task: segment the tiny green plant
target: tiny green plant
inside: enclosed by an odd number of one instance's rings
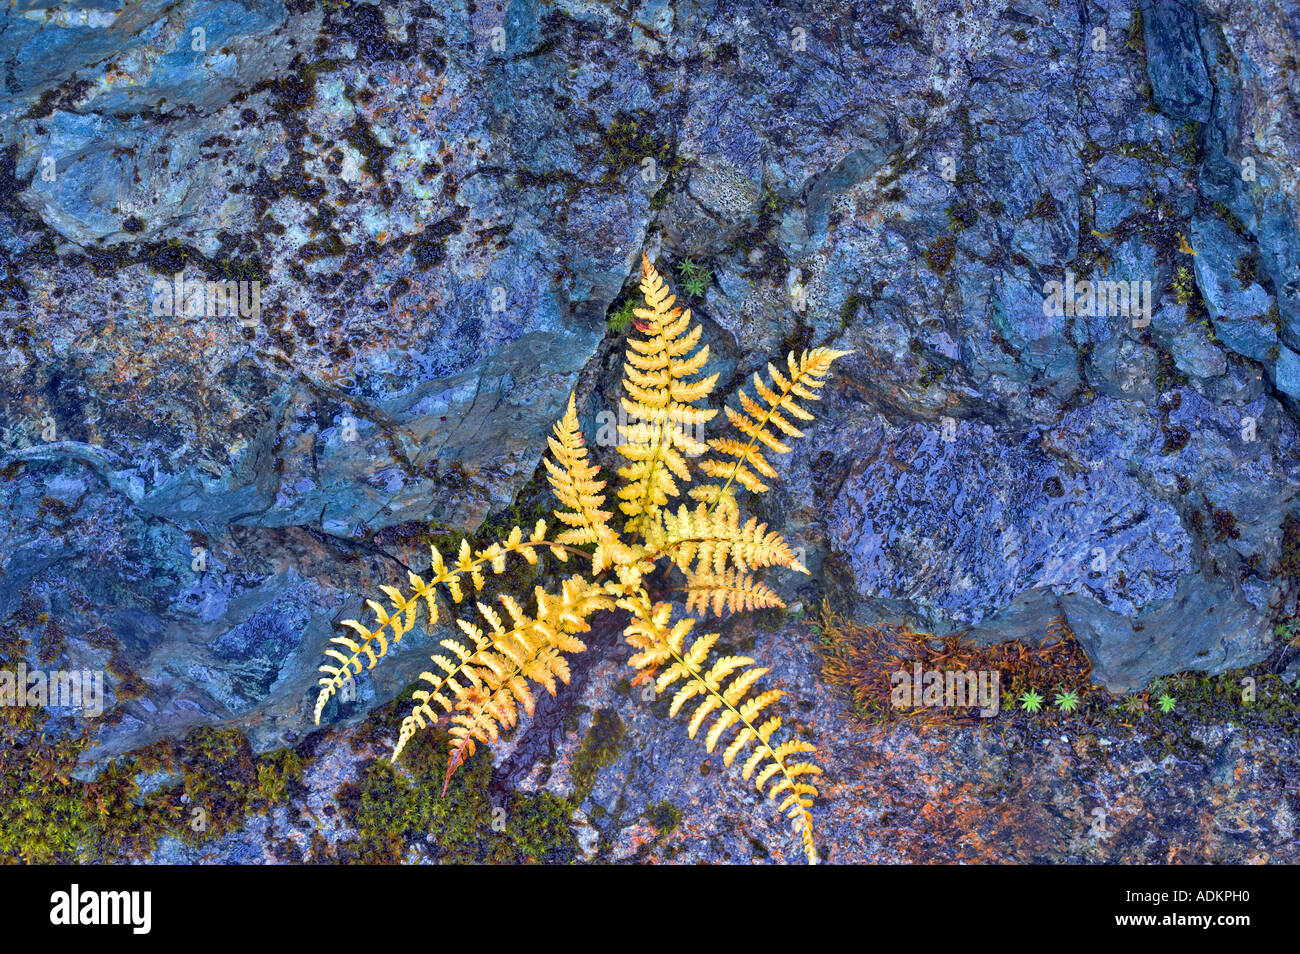
[[[629,298],[608,316],[607,325],[608,330],[615,334],[623,334],[632,324],[635,317],[633,300]]]
[[[1040,709],[1044,698],[1036,690],[1030,689],[1023,693],[1019,699],[1020,705],[1023,710],[1032,713],[1037,713]]]
[[[677,266],[679,276],[684,279],[694,277],[700,274],[702,267],[689,258],[685,258],[680,261]]]
[[[703,296],[711,280],[711,271],[707,269],[688,258],[681,261],[678,265],[678,272],[681,277],[683,290],[692,298],[698,298]]]
[[[1167,693],[1162,693],[1158,698],[1156,704],[1162,713],[1170,713],[1175,707],[1176,703],[1176,699]]]
[[[1078,706],[1080,701],[1077,691],[1073,690],[1063,692],[1059,692],[1055,695],[1054,702],[1058,710],[1069,713],[1074,711]]]
[[[1140,695],[1131,695],[1126,698],[1121,705],[1125,712],[1132,714],[1136,714],[1146,710],[1149,708],[1146,700]]]

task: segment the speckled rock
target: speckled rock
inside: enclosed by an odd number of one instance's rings
[[[136,4],[76,16],[62,6],[14,17],[0,44],[14,76],[0,114],[0,429],[0,614],[11,631],[70,665],[106,667],[113,718],[102,727],[99,760],[203,722],[239,725],[261,750],[306,734],[322,646],[376,589],[427,565],[426,537],[450,544],[529,492],[549,424],[575,386],[586,425],[617,402],[617,342],[603,318],[633,285],[643,250],[669,270],[688,256],[709,274],[693,300],[727,391],[774,354],[817,344],[851,349],[776,489],[754,508],[804,552],[813,577],[772,580],[791,602],[827,600],[862,620],[899,619],[979,639],[1040,638],[1057,615],[1074,627],[1104,685],[1125,690],[1181,669],[1221,671],[1264,658],[1273,628],[1296,612],[1297,414],[1300,290],[1296,27],[1288,4],[1176,0],[771,6],[747,1],[340,3]],[[576,664],[577,684],[493,756],[510,784],[574,792],[566,764],[598,718],[621,724],[628,752],[584,779],[582,842],[595,858],[751,858],[752,840],[781,845],[744,794],[717,781],[616,688],[622,652],[612,640]],[[845,858],[913,858],[921,849],[885,836],[864,779],[917,743],[901,728],[857,752],[807,644],[760,640],[782,679],[813,705],[819,739],[833,751],[835,842]],[[1154,859],[1151,846],[1089,848],[1085,829],[1037,815],[1033,847],[997,848],[1000,821],[989,814],[968,857]],[[415,633],[326,718],[350,725],[419,673],[438,634]],[[1137,282],[1134,309],[1044,309],[1050,282]],[[968,768],[997,760],[1027,786],[1066,763],[1063,749],[1041,767],[985,738],[946,737]],[[916,834],[975,804],[929,776],[906,787]],[[1176,795],[1139,794],[1168,820],[1208,790],[1228,799],[1217,775],[1171,765]],[[653,818],[675,788],[705,807],[667,853]],[[171,291],[177,278],[245,284],[232,314],[208,293],[190,310]],[[1274,757],[1224,737],[1225,758],[1249,767]],[[1198,857],[1219,860],[1242,854],[1207,835]]]

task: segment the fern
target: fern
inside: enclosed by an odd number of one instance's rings
[[[717,456],[704,459],[698,466],[707,475],[725,480],[722,485],[707,485],[692,491],[692,495],[711,504],[717,502],[736,481],[752,492],[761,493],[770,488],[758,476],[774,481],[778,475],[763,454],[763,447],[777,453],[789,453],[791,449],[779,436],[796,438],[804,436],[788,417],[810,422],[814,417],[797,400],[819,400],[816,392],[824,385],[833,362],[848,353],[826,348],[818,348],[805,352],[797,362],[793,353],[788,354],[788,370],[784,375],[772,362],[766,366],[773,385],[768,386],[756,371],[753,375],[754,388],[762,403],[753,399],[742,388],[738,393],[741,411],[725,408],[727,419],[748,442],[729,437],[717,438],[708,442]]]
[[[451,566],[434,549],[428,580],[411,572],[408,591],[382,586],[388,604],[368,600],[375,623],[344,622],[356,635],[335,636],[328,650],[315,711],[316,722],[340,686],[378,663],[423,615],[429,628],[440,622],[439,586],[459,605],[469,585],[477,592],[514,557],[534,564],[544,552],[563,562],[576,555],[587,572],[568,577],[554,594],[536,587],[531,615],[509,594],[497,597],[503,612],[476,599],[478,622],[456,620],[460,635],[443,637],[400,728],[393,761],[417,732],[447,718],[452,748],[447,777],[483,743],[492,743],[535,708],[535,685],[553,694],[570,679],[568,657],[586,649],[580,638],[594,614],[620,608],[632,615],[623,635],[634,652],[628,663],[661,694],[673,688],[672,717],[691,707],[686,733],[693,738],[703,730],[705,751],[721,749],[728,768],[745,754],[740,774],[773,801],[798,831],[809,862],[816,862],[812,808],[820,769],[805,757],[815,747],[797,738],[778,739],[783,720],[767,710],[784,696],[780,689],[757,689],[767,670],[745,655],[711,656],[717,634],[702,635],[688,642],[695,619],[673,620],[672,605],[652,598],[646,578],[662,560],[684,576],[685,611],[702,615],[783,606],[780,596],[754,574],[773,565],[807,573],[781,536],[753,518],[742,521],[735,486],[761,494],[778,475],[765,453],[786,453],[812,415],[800,402],[816,401],[835,360],[847,353],[821,347],[788,357],[784,371],[769,363],[769,381],[753,375],[754,398],[742,389],[725,414],[737,435],[702,441],[696,436],[718,411],[699,406],[713,393],[718,375],[700,376],[710,354],[701,334],[652,265],[642,258],[642,307],[632,308],[637,333],[627,338],[622,405],[632,421],[621,432],[618,507],[626,520],[622,533],[615,528],[599,467],[591,461],[579,426],[574,394],[548,440],[547,475],[560,506],[554,511],[560,529],[549,537],[542,521],[527,539],[516,526],[504,542],[476,551],[464,540]],[[696,467],[712,481],[688,492],[693,501],[669,505],[693,479],[687,459],[702,455]]]
[[[772,740],[783,721],[775,714],[756,725],[758,715],[785,694],[774,689],[751,696],[752,685],[769,670],[752,667],[753,658],[736,655],[719,657],[705,670],[717,634],[708,634],[684,645],[695,620],[685,618],[668,629],[672,607],[662,603],[651,606],[644,593],[618,602],[635,617],[625,632],[628,643],[640,651],[629,662],[638,670],[669,665],[657,678],[656,691],[660,693],[682,680],[670,706],[670,716],[674,716],[696,696],[700,700],[690,718],[687,731],[691,739],[717,713],[705,738],[706,749],[710,754],[733,727],[739,730],[724,751],[723,762],[729,768],[740,753],[753,747],[741,773],[747,781],[753,777],[756,790],[774,799],[781,796],[780,810],[796,825],[810,863],[816,860],[812,820],[809,811],[818,790],[804,778],[821,774],[820,768],[807,761],[792,762],[792,756],[813,752],[816,747],[796,738],[774,745]],[[768,781],[776,782],[765,791]]]
[[[697,456],[708,449],[691,435],[686,427],[699,428],[718,414],[715,410],[699,409],[693,405],[711,394],[718,375],[691,381],[708,360],[708,345],[697,347],[703,329],[691,324],[690,313],[674,306],[675,299],[658,273],[645,261],[641,289],[647,307],[634,309],[638,329],[649,336],[643,341],[629,336],[624,369],[622,406],[635,423],[625,427],[618,451],[631,462],[617,471],[626,483],[618,492],[621,510],[630,517],[629,530],[680,493],[674,477],[686,483],[692,479],[683,455]]]

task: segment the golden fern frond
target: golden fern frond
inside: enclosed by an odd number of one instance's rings
[[[619,452],[631,462],[617,471],[626,483],[618,492],[620,510],[630,518],[629,527],[639,527],[644,516],[654,512],[680,493],[676,480],[691,481],[685,458],[705,453],[709,447],[687,431],[700,429],[718,412],[693,406],[713,392],[718,374],[690,381],[708,362],[709,346],[697,346],[703,329],[692,325],[690,311],[675,307],[675,297],[649,260],[643,255],[641,290],[646,307],[633,308],[637,330],[648,338],[628,337],[624,368],[622,407],[633,422],[623,427]]]
[[[588,617],[596,611],[613,608],[614,603],[600,588],[577,576],[564,582],[558,601],[537,589],[538,617],[532,627],[518,627],[474,660],[477,678],[474,689],[459,700],[450,731],[451,749],[443,792],[457,767],[475,752],[477,742],[491,743],[517,722],[519,705],[531,716],[536,703],[527,682],[541,683],[553,697],[557,691],[557,680],[567,685],[571,674],[564,654],[585,651],[585,645],[574,634],[589,629]]]
[[[442,672],[440,676],[428,671],[419,676],[430,686],[413,691],[414,705],[400,727],[399,738],[390,759],[394,762],[410,739],[420,730],[437,723],[442,714],[454,712],[452,737],[471,740],[466,756],[473,753],[472,740],[494,741],[496,728],[514,725],[516,700],[531,714],[533,699],[521,676],[543,684],[554,695],[556,679],[568,682],[568,666],[561,653],[583,652],[585,644],[573,634],[589,629],[589,615],[603,609],[613,609],[614,602],[602,589],[577,576],[565,579],[557,596],[535,587],[536,617],[529,617],[508,593],[498,597],[512,623],[508,628],[494,609],[479,602],[477,608],[489,631],[463,620],[456,621],[474,648],[450,638],[440,643],[455,656],[433,655],[432,660]]]
[[[770,587],[737,569],[731,568],[718,575],[710,569],[687,574],[687,592],[686,611],[706,615],[711,608],[714,615],[721,615],[724,610],[732,612],[786,606],[784,602]]]
[[[475,553],[467,540],[462,539],[456,563],[448,567],[438,549],[431,547],[431,579],[427,582],[414,572],[408,573],[411,591],[409,596],[391,585],[379,587],[391,604],[386,607],[372,600],[366,600],[375,616],[377,625],[372,630],[356,620],[345,620],[341,624],[357,632],[357,639],[344,636],[334,637],[330,642],[348,651],[330,647],[324,651],[337,665],[327,662],[318,668],[323,675],[319,680],[320,689],[314,711],[314,720],[318,726],[325,705],[341,686],[365,669],[372,669],[387,653],[390,643],[387,633],[391,633],[394,644],[412,629],[418,617],[422,600],[427,610],[427,624],[431,629],[440,619],[435,587],[445,585],[457,604],[464,598],[461,580],[468,575],[477,591],[485,585],[485,568],[498,575],[505,571],[509,554],[520,555],[530,564],[536,564],[538,549],[547,549],[563,563],[568,557],[567,548],[546,540],[546,523],[539,520],[530,537],[524,540],[522,528],[513,527],[505,543],[495,543]]]
[[[595,543],[596,547],[592,555],[592,572],[597,575],[608,566],[631,562],[632,555],[609,524],[612,513],[601,509],[606,499],[600,492],[607,483],[597,479],[601,468],[588,460],[588,453],[578,421],[575,396],[572,391],[566,413],[554,427],[554,436],[547,438],[553,459],[544,458],[543,462],[548,472],[548,480],[563,508],[553,511],[558,520],[569,528],[555,536],[556,543],[577,545]]]
[[[824,385],[834,360],[853,352],[819,347],[805,352],[797,361],[793,352],[788,353],[786,374],[770,361],[767,368],[772,383],[770,387],[756,371],[752,383],[760,401],[750,397],[742,387],[738,392],[740,411],[724,405],[726,417],[745,440],[728,437],[714,438],[707,443],[716,454],[699,462],[700,471],[723,482],[694,488],[690,493],[694,498],[713,504],[736,482],[752,492],[761,493],[770,488],[762,479],[774,480],[779,476],[764,455],[764,448],[776,453],[788,453],[792,449],[783,439],[805,436],[790,418],[806,422],[814,417],[797,400],[819,401],[817,393]]]
[[[681,681],[670,707],[670,715],[676,716],[688,702],[699,699],[688,721],[687,734],[692,738],[712,720],[705,736],[705,750],[712,753],[733,729],[737,731],[724,748],[723,761],[729,768],[742,752],[753,746],[742,770],[743,779],[753,779],[757,790],[775,802],[780,797],[779,808],[797,829],[810,864],[817,861],[810,809],[818,792],[809,779],[822,773],[820,768],[807,760],[794,761],[792,757],[814,752],[816,747],[797,738],[774,744],[773,737],[782,724],[781,716],[771,715],[759,722],[760,713],[785,695],[776,689],[750,694],[755,684],[768,670],[752,666],[752,658],[740,656],[719,656],[706,668],[717,634],[704,635],[685,645],[695,620],[686,618],[669,627],[673,610],[668,603],[651,604],[644,592],[617,602],[634,616],[625,630],[626,641],[638,652],[628,661],[634,668],[658,670],[666,665],[655,681],[659,694]]]
[[[554,436],[547,438],[554,462],[544,457],[544,463],[549,475],[548,480],[562,506],[569,509],[554,511],[556,517],[569,528],[556,536],[557,542],[579,544],[599,542],[602,537],[613,533],[607,525],[612,513],[600,509],[606,498],[600,493],[606,482],[597,480],[600,470],[598,466],[588,462],[586,445],[577,419],[575,394],[571,392],[566,412],[553,428]]]
[[[702,502],[692,510],[682,503],[676,513],[664,509],[647,523],[645,532],[646,550],[651,557],[666,555],[682,570],[689,573],[694,565],[698,572],[709,571],[721,575],[729,563],[742,572],[755,568],[780,566],[807,572],[781,536],[753,517],[742,525],[733,495],[728,492],[718,497],[716,507]]]

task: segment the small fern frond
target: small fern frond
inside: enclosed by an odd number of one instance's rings
[[[542,459],[549,475],[548,480],[561,504],[566,510],[555,510],[555,516],[569,528],[556,536],[557,542],[579,544],[596,543],[604,536],[613,535],[607,524],[612,514],[600,509],[605,500],[601,492],[606,482],[595,479],[601,474],[598,466],[588,462],[586,445],[577,419],[575,394],[571,392],[566,412],[553,428],[554,436],[547,438],[554,462],[548,458]]]
[[[419,611],[418,595],[408,597],[395,588],[384,586],[381,590],[389,597],[391,610],[372,600],[366,600],[375,616],[375,627],[371,629],[354,619],[343,620],[342,625],[353,630],[358,637],[336,636],[329,641],[334,645],[325,649],[325,655],[337,663],[324,662],[317,670],[323,674],[319,681],[321,687],[314,710],[315,723],[319,724],[322,711],[329,699],[345,683],[364,670],[373,669],[386,654],[390,644],[389,633],[395,643],[414,627]],[[346,653],[332,646],[342,646]]]
[[[770,587],[737,569],[731,568],[720,574],[707,570],[687,574],[687,592],[686,611],[705,615],[712,609],[713,615],[721,615],[724,610],[733,612],[786,606],[784,602]]]
[[[720,576],[730,565],[743,572],[756,568],[780,566],[807,573],[781,536],[752,517],[742,525],[733,495],[727,493],[720,496],[715,507],[702,502],[693,509],[681,504],[676,513],[664,510],[646,527],[646,552],[653,558],[665,554],[683,571],[689,573],[694,565],[698,572],[710,571]]]
[[[680,493],[677,481],[688,482],[692,479],[685,459],[707,452],[708,446],[693,436],[718,412],[693,406],[713,393],[718,374],[692,381],[708,361],[708,345],[697,347],[703,328],[692,324],[690,311],[675,307],[675,297],[649,260],[643,255],[641,290],[646,307],[634,308],[637,331],[648,336],[645,340],[629,334],[624,369],[622,407],[634,422],[622,428],[619,452],[631,462],[618,470],[625,483],[618,493],[620,510],[630,518],[629,527],[635,529],[648,516]]]
[[[758,792],[779,803],[779,809],[798,830],[809,863],[817,863],[811,809],[818,791],[809,779],[822,773],[820,768],[808,760],[793,758],[815,751],[815,747],[797,738],[774,744],[774,736],[783,723],[779,715],[770,715],[759,721],[762,712],[785,695],[779,690],[767,690],[751,696],[751,689],[768,670],[752,666],[753,660],[742,656],[717,656],[708,667],[710,653],[719,636],[712,633],[686,644],[695,620],[686,618],[671,626],[672,606],[662,603],[652,605],[644,592],[618,602],[634,616],[625,630],[626,641],[638,651],[629,662],[635,669],[663,669],[656,679],[656,691],[662,693],[679,683],[669,710],[674,717],[690,702],[694,707],[686,730],[692,739],[708,723],[704,746],[710,754],[735,730],[723,753],[723,763],[729,768],[746,749],[753,747],[741,771],[744,779],[753,781]]]
[[[341,686],[365,669],[373,669],[386,654],[391,642],[396,643],[414,627],[423,601],[427,614],[427,627],[432,628],[440,619],[435,589],[439,584],[446,586],[456,604],[464,599],[461,581],[468,575],[476,591],[482,589],[486,581],[485,570],[498,575],[505,571],[509,555],[518,555],[531,565],[538,562],[538,549],[550,551],[561,563],[568,560],[568,549],[558,541],[547,542],[545,521],[538,521],[530,537],[524,540],[522,528],[513,527],[504,543],[495,543],[475,553],[467,540],[462,539],[456,562],[449,568],[438,550],[431,547],[431,580],[427,581],[413,572],[408,574],[411,591],[409,596],[392,586],[379,587],[391,604],[387,607],[367,599],[378,624],[372,630],[355,620],[345,620],[341,624],[354,630],[358,638],[335,637],[330,641],[348,651],[328,647],[324,653],[338,664],[327,663],[320,667],[319,692],[314,711],[315,724],[319,725],[324,707]]]
[[[601,492],[607,483],[597,479],[601,468],[588,460],[588,451],[578,422],[575,395],[571,393],[566,413],[554,427],[554,435],[548,439],[552,459],[544,457],[543,462],[548,472],[548,480],[563,508],[554,511],[556,518],[568,528],[555,537],[556,543],[578,545],[596,543],[592,556],[592,574],[598,574],[609,566],[630,562],[634,557],[609,524],[612,513],[601,509],[606,499]]]
[[[726,417],[745,440],[721,436],[708,442],[715,454],[699,462],[700,471],[722,482],[694,488],[690,493],[694,498],[713,504],[737,482],[755,494],[770,489],[763,479],[774,480],[779,476],[764,455],[764,449],[777,453],[788,453],[791,449],[784,439],[805,436],[790,418],[805,422],[813,420],[813,416],[797,402],[819,400],[817,392],[825,385],[833,361],[852,352],[819,347],[805,352],[797,361],[793,352],[788,353],[786,374],[771,362],[767,366],[771,387],[755,372],[752,379],[759,400],[750,397],[743,388],[738,391],[739,411],[724,405]]]
[[[515,724],[517,702],[531,714],[534,701],[524,679],[540,683],[554,695],[557,680],[567,683],[570,671],[562,654],[582,652],[586,646],[574,634],[589,629],[588,619],[595,611],[612,609],[615,603],[602,589],[577,576],[564,580],[557,596],[535,587],[536,617],[528,617],[516,601],[505,593],[498,597],[511,621],[508,628],[496,610],[479,602],[477,608],[489,631],[463,620],[456,621],[471,643],[449,639],[440,642],[453,656],[437,654],[431,658],[442,673],[424,672],[419,677],[429,685],[413,691],[414,706],[402,723],[391,760],[395,761],[411,738],[422,729],[437,723],[443,714],[454,712],[452,738],[463,747],[461,758],[473,753],[473,740],[494,741],[501,729]]]

